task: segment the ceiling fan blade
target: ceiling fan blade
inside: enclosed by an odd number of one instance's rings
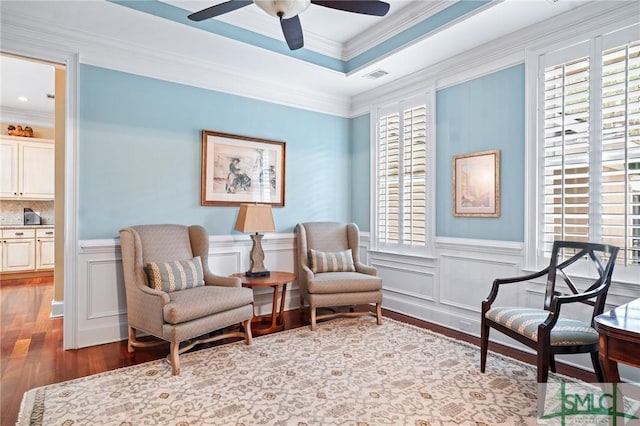
[[[388,3],[376,0],[311,0],[311,3],[314,4],[325,7],[335,9],[362,14],[378,16],[385,16],[389,10],[390,6]]]
[[[200,21],[215,17],[249,5],[253,3],[253,0],[231,0],[226,2],[215,5],[193,13],[188,16],[189,19],[195,21]]]
[[[291,50],[295,50],[303,47],[304,43],[303,38],[303,34],[301,25],[298,14],[288,19],[284,19],[280,18],[281,25],[285,39],[290,49]]]

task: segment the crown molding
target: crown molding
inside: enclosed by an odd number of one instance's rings
[[[25,38],[35,44],[58,46],[79,54],[81,63],[216,91],[302,109],[345,117],[349,115],[350,101],[347,96],[332,96],[325,93],[288,85],[248,74],[246,69],[238,70],[207,59],[190,57],[175,52],[140,45],[105,36],[69,28],[50,22],[45,22],[36,18],[26,19],[4,10],[1,19],[2,27],[0,31],[3,41],[7,38]]]
[[[350,60],[393,37],[436,14],[452,5],[456,1],[448,0],[435,0],[437,1],[420,2],[413,2],[408,5],[395,14],[386,19],[379,24],[347,41],[344,45],[342,55],[342,60]]]
[[[359,116],[370,112],[373,105],[380,103],[380,99],[389,99],[399,92],[405,92],[413,87],[421,87],[428,81],[432,80],[436,82],[436,89],[440,89],[467,81],[524,62],[526,51],[561,41],[568,42],[574,39],[587,39],[592,32],[605,33],[619,27],[631,25],[637,22],[636,18],[640,12],[640,2],[600,2],[594,1],[539,23],[517,31],[473,49],[467,51],[377,88],[364,92],[352,97],[351,117]]]

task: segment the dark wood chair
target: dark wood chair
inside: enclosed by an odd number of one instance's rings
[[[598,357],[598,334],[594,327],[594,318],[603,312],[606,298],[610,285],[616,258],[619,248],[611,245],[565,241],[555,241],[553,247],[549,266],[538,272],[519,277],[495,279],[489,296],[482,302],[481,331],[481,373],[485,371],[490,329],[493,328],[537,351],[537,383],[547,383],[549,369],[555,373],[555,354],[589,353],[599,383],[604,381]],[[504,285],[533,280],[547,275],[543,309],[513,306],[493,306],[500,288]],[[579,290],[567,273],[567,269],[572,265],[578,266],[581,260],[592,264],[595,268],[597,276],[594,282],[584,290]],[[566,304],[581,303],[589,305],[590,320],[577,320],[566,315]],[[562,283],[569,292],[561,293],[556,285]]]

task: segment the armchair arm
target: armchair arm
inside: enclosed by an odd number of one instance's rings
[[[516,277],[504,278],[498,278],[494,280],[491,291],[483,303],[484,307],[486,303],[486,309],[487,311],[495,300],[500,286],[504,284],[509,284],[527,281],[546,275],[549,270],[549,266],[543,270],[526,275]]]
[[[165,292],[161,290],[157,290],[146,285],[142,283],[138,282],[136,287],[141,293],[143,298],[148,298],[148,300],[158,299],[162,301],[162,306],[170,301],[169,295]]]
[[[209,272],[205,272],[204,279],[205,285],[209,285],[229,287],[241,287],[241,279],[237,277],[229,277],[216,275]]]
[[[355,264],[356,271],[362,273],[369,275],[375,276],[377,271],[375,267],[367,265],[364,264],[358,261]]]
[[[559,313],[561,305],[569,303],[581,302],[586,301],[595,297],[599,295],[606,290],[606,286],[600,284],[600,286],[590,291],[587,291],[583,293],[569,295],[565,294],[556,295],[552,300],[551,306],[551,310]]]
[[[156,336],[162,336],[162,328],[164,321],[163,312],[163,308],[170,300],[169,295],[162,291],[151,288],[138,280],[133,287],[131,285],[127,291],[127,314],[129,326],[148,332]]]
[[[306,281],[313,279],[315,275],[310,268],[306,265],[300,265],[302,271],[301,272],[306,275]]]
[[[561,308],[563,304],[582,302],[594,298],[606,290],[606,285],[602,285],[593,290],[578,294],[572,295],[557,295],[552,298],[548,317],[539,326],[539,336],[547,329],[551,329],[559,319]]]

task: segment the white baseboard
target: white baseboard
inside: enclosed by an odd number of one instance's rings
[[[50,317],[52,318],[63,317],[64,315],[64,301],[60,301],[52,300],[51,305],[51,312]]]

